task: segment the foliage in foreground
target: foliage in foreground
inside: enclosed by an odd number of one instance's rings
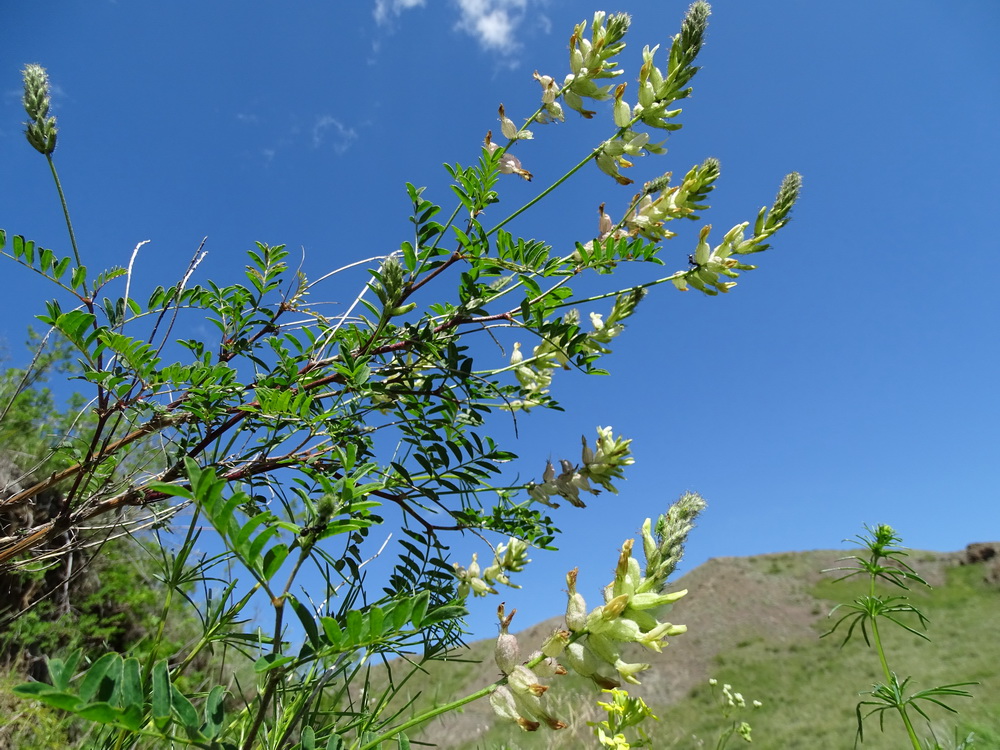
[[[642,528],[643,564],[626,540],[600,606],[588,608],[569,573],[566,624],[523,660],[504,608],[494,657],[502,677],[463,697],[410,718],[386,708],[407,677],[378,692],[367,678],[371,660],[418,651],[414,670],[460,643],[467,599],[494,592],[526,567],[529,547],[551,548],[559,533],[551,513],[561,499],[583,508],[586,496],[616,489],[631,461],[630,440],[599,426],[595,442],[584,436],[579,461],[548,462],[538,481],[512,484],[503,466],[517,457],[490,436],[490,415],[559,407],[551,389],[560,368],[594,374],[650,287],[666,283],[712,295],[729,292],[775,233],[786,225],[801,184],[797,173],[784,178],[775,201],[710,245],[711,225],[704,225],[684,268],[621,290],[608,280],[622,264],[658,265],[673,220],[698,220],[721,169],[714,158],[692,167],[673,186],[670,172],[646,181],[633,196],[600,202],[597,237],[579,236],[570,248],[513,234],[514,220],[592,162],[620,186],[635,184],[623,171],[666,148],[650,134],[675,132],[707,26],[709,6],[700,0],[692,5],[659,68],[655,48],[644,48],[633,99],[618,66],[630,17],[598,13],[570,35],[570,73],[561,81],[536,73],[542,104],[519,126],[499,106],[500,140],[489,130],[474,165],[447,164],[457,202],[441,224],[442,208],[410,184],[413,237],[388,256],[364,259],[372,275],[342,315],[329,316],[310,300],[318,282],[288,268],[286,248],[257,243],[240,284],[195,283],[201,247],[175,284],[142,293],[131,264],[94,273],[83,262],[53,158],[57,140],[46,71],[36,64],[24,68],[27,140],[48,162],[65,215],[73,255],[64,256],[0,231],[0,252],[48,280],[58,294],[38,317],[75,359],[78,379],[91,389],[86,415],[61,432],[44,460],[54,469],[8,489],[0,511],[31,507],[45,495],[51,508],[0,537],[0,565],[30,574],[64,547],[68,555],[102,523],[118,529],[171,528],[174,543],[159,545],[163,599],[156,626],[138,646],[91,656],[79,648],[47,659],[48,677],[14,689],[24,699],[68,712],[84,723],[90,747],[317,748],[409,747],[407,732],[434,717],[486,696],[498,715],[529,731],[567,726],[547,705],[545,680],[570,670],[608,691],[633,682],[651,665],[625,659],[629,644],[656,651],[685,629],[663,618],[682,593],[666,590],[702,500],[691,492]],[[597,102],[609,101],[613,128],[568,171],[493,226],[481,223],[499,202],[502,175],[533,179],[520,158],[535,126],[565,119],[567,108],[590,120]],[[615,691],[595,738],[607,748],[645,742],[624,735],[649,713],[623,693]],[[383,581],[367,580],[371,530],[388,522],[403,527],[395,564]],[[193,687],[189,677],[207,655],[251,661],[254,672]],[[447,538],[457,532],[476,532],[493,551],[488,567],[448,560]],[[177,610],[199,617],[199,633],[182,645],[168,639],[165,626]],[[214,339],[172,339],[179,321],[206,321],[218,331]],[[604,277],[598,294],[577,295],[569,284],[585,272]],[[270,625],[244,630],[248,607],[261,601],[270,609]],[[208,558],[197,554],[203,527],[211,529],[222,551]],[[327,583],[323,598],[312,598],[300,583],[307,570]],[[511,355],[500,358],[475,342],[486,336]],[[719,739],[750,735],[740,723]],[[951,684],[926,697],[963,693]]]

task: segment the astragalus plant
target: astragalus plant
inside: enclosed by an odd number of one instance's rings
[[[445,708],[407,717],[385,708],[405,679],[378,693],[365,675],[370,661],[411,651],[433,660],[460,642],[468,600],[514,582],[532,548],[552,547],[557,535],[553,512],[562,499],[577,507],[601,491],[616,492],[631,460],[630,441],[605,426],[584,442],[579,460],[548,464],[535,481],[512,483],[514,454],[491,436],[491,425],[537,409],[558,407],[554,392],[561,369],[600,374],[602,360],[652,286],[717,294],[731,291],[749,262],[788,221],[801,181],[792,173],[781,183],[776,200],[710,243],[711,226],[702,226],[694,247],[663,257],[675,221],[698,221],[721,170],[711,157],[674,178],[650,165],[645,181],[630,178],[665,150],[662,140],[681,127],[678,103],[688,97],[709,16],[708,3],[695,2],[665,49],[645,47],[633,83],[619,66],[631,18],[602,12],[572,29],[567,75],[535,74],[542,101],[519,125],[501,104],[462,150],[472,164],[448,164],[455,204],[445,211],[422,188],[407,184],[414,233],[387,255],[356,259],[314,281],[292,268],[286,248],[259,243],[248,252],[243,281],[226,285],[198,281],[201,247],[173,282],[142,292],[131,261],[95,273],[70,230],[72,255],[60,254],[19,236],[0,235],[9,263],[48,278],[55,296],[38,318],[71,347],[90,399],[88,427],[55,445],[66,467],[7,494],[0,505],[13,507],[55,488],[61,499],[53,517],[0,538],[0,564],[28,568],[43,564],[53,550],[99,525],[165,529],[160,573],[173,593],[163,601],[163,620],[178,606],[198,609],[203,633],[179,651],[166,652],[160,633],[149,633],[142,654],[110,653],[88,661],[78,652],[49,659],[49,681],[24,684],[19,695],[74,714],[90,726],[91,747],[315,748],[407,747],[406,732]],[[527,728],[562,723],[545,712],[535,679],[549,653],[602,686],[633,681],[648,665],[622,661],[619,645],[634,642],[655,650],[682,628],[659,618],[675,597],[663,589],[696,496],[690,495],[683,515],[643,529],[644,569],[626,544],[601,605],[589,611],[572,587],[566,629],[525,664],[508,654],[500,681],[483,679],[494,705]],[[609,175],[606,194],[591,197],[598,224],[550,241],[517,236],[517,218],[592,165]],[[503,179],[531,180],[546,154],[534,144],[559,135],[543,126],[570,116],[588,118],[601,133],[580,160],[523,204],[503,209]],[[27,139],[45,157],[59,188],[47,73],[37,64],[24,68]],[[358,264],[370,266],[370,278],[335,316],[311,299],[317,283]],[[197,658],[237,651],[251,661],[255,678],[237,682],[224,666],[209,683],[192,685],[185,674]],[[364,542],[383,524],[399,530],[396,563],[381,581],[362,568],[376,551]],[[447,555],[449,537],[471,531],[483,538],[484,564],[456,565]],[[667,263],[675,268],[622,289],[615,285],[615,271],[628,263],[656,268]],[[178,320],[207,323],[212,336],[174,340]],[[575,294],[573,282],[588,274],[604,285],[599,293]],[[220,551],[208,559],[195,554],[207,527]],[[319,593],[300,585],[305,570],[327,582]]]

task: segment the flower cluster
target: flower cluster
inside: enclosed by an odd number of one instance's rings
[[[641,530],[646,563],[644,571],[632,554],[634,540],[627,540],[622,546],[614,579],[603,591],[604,604],[588,611],[585,599],[576,589],[577,569],[567,573],[568,597],[565,630],[558,630],[545,641],[540,650],[522,662],[517,638],[508,632],[513,613],[505,617],[503,604],[498,609],[501,631],[495,646],[495,660],[505,678],[491,694],[491,706],[499,716],[517,722],[524,730],[533,731],[543,724],[556,729],[566,726],[549,713],[542,698],[548,689],[539,679],[566,672],[563,664],[607,690],[620,687],[621,681],[638,684],[637,674],[649,668],[649,664],[624,662],[620,652],[624,645],[635,642],[659,653],[670,637],[686,632],[686,627],[659,620],[674,602],[687,594],[686,590],[666,594],[667,579],[683,555],[683,545],[696,517],[706,505],[697,494],[687,493],[657,520],[655,528],[647,518]],[[638,704],[629,703],[627,693],[615,696],[615,710],[638,712]],[[605,739],[615,742],[616,731]],[[627,747],[620,744],[606,747]]]
[[[589,119],[596,113],[583,107],[583,97],[602,102],[610,97],[610,85],[600,87],[595,80],[617,77],[623,73],[611,59],[624,49],[625,44],[622,40],[632,20],[628,14],[620,13],[608,15],[602,11],[595,13],[592,23],[590,40],[585,36],[587,23],[583,21],[575,27],[569,43],[571,73],[564,79],[563,98],[567,106]]]
[[[519,410],[527,411],[542,404],[550,387],[554,371],[558,368],[568,369],[569,358],[567,352],[570,342],[568,336],[561,340],[554,337],[545,337],[532,351],[531,357],[526,359],[518,341],[513,346],[510,361],[519,384],[521,397],[506,404],[504,408],[514,411]],[[617,295],[611,311],[606,318],[602,314],[592,312],[589,316],[593,330],[584,335],[579,345],[584,352],[598,355],[610,353],[608,344],[625,330],[622,321],[632,315],[645,294],[644,289],[634,289]],[[561,322],[570,326],[579,326],[579,310],[573,309],[564,316]]]
[[[566,624],[570,634],[565,651],[566,663],[581,675],[589,677],[602,688],[618,687],[620,680],[638,684],[636,674],[649,668],[649,664],[624,662],[621,656],[621,647],[628,643],[637,643],[659,653],[665,644],[667,637],[684,633],[687,627],[660,621],[672,603],[685,595],[687,590],[665,594],[667,579],[683,555],[683,544],[693,525],[693,520],[705,507],[704,499],[693,493],[686,493],[659,519],[654,529],[649,518],[643,523],[642,536],[646,564],[644,573],[632,553],[633,540],[627,540],[622,547],[614,579],[603,591],[604,604],[588,612],[584,598],[576,589],[576,570],[567,574],[568,594]]]
[[[619,169],[633,166],[632,158],[642,156],[644,152],[662,154],[666,151],[662,143],[651,143],[648,133],[637,133],[630,130],[625,130],[620,135],[606,141],[600,146],[595,156],[595,160],[599,168],[622,185],[632,184],[633,180],[620,174]]]
[[[568,726],[550,714],[545,704],[544,696],[549,688],[540,682],[540,678],[567,673],[553,658],[540,653],[533,654],[528,661],[532,668],[521,663],[519,646],[516,637],[508,632],[515,610],[505,617],[504,604],[498,606],[498,616],[500,620],[500,631],[494,653],[496,664],[506,678],[506,684],[498,686],[490,695],[490,703],[495,713],[502,718],[514,721],[525,731],[535,731],[544,723],[547,727],[557,730]]]
[[[22,72],[24,87],[22,103],[30,119],[26,124],[25,134],[31,146],[44,155],[50,155],[55,151],[57,133],[56,118],[49,115],[50,101],[48,74],[44,68],[36,64],[27,64]]]
[[[739,262],[734,256],[759,252],[770,247],[764,242],[789,221],[788,215],[798,196],[801,186],[801,176],[792,172],[783,179],[773,206],[761,208],[755,223],[753,236],[746,238],[745,232],[750,222],[744,222],[733,227],[723,238],[721,243],[712,249],[708,242],[711,225],[707,225],[701,230],[695,252],[690,258],[691,269],[677,272],[669,278],[679,290],[686,291],[689,285],[709,295],[727,291],[737,284],[732,281],[724,281],[719,277],[736,278],[739,270],[753,270],[755,266]]]
[[[742,693],[733,691],[731,684],[724,683],[722,687],[721,710],[724,718],[729,719],[733,712],[747,707],[747,703]],[[724,731],[722,737],[726,739],[735,734],[748,743],[752,743],[751,735],[752,727],[746,720],[732,721],[732,725]],[[712,678],[709,681],[713,694],[718,684],[718,679]],[[751,704],[754,710],[761,708],[763,704],[758,700],[754,700]],[[724,745],[724,742],[720,742],[720,746]]]
[[[560,461],[560,471],[558,475],[551,461],[547,461],[541,484],[532,482],[527,485],[529,495],[536,501],[552,507],[559,507],[550,499],[557,495],[567,500],[576,507],[586,507],[580,496],[581,491],[596,495],[601,491],[591,486],[591,481],[617,495],[617,490],[612,481],[624,477],[623,467],[635,463],[630,451],[631,440],[613,436],[612,427],[598,428],[598,438],[592,450],[585,436],[581,437],[582,447],[580,466],[564,459]]]
[[[606,347],[611,341],[623,332],[625,327],[622,321],[633,314],[638,304],[646,295],[646,289],[638,288],[618,295],[610,313],[606,319],[600,314],[594,312],[590,312],[590,319],[594,330],[588,337],[583,347],[592,352],[600,354],[608,354],[611,350]]]
[[[609,714],[606,720],[596,723],[588,722],[594,729],[601,746],[613,750],[630,750],[633,746],[626,737],[623,730],[636,726],[641,740],[635,747],[645,746],[649,742],[648,737],[639,726],[646,718],[659,719],[651,711],[642,698],[630,696],[627,691],[614,688],[602,691],[611,695],[611,701],[599,701],[598,705]]]
[[[535,118],[538,122],[545,124],[557,121],[564,121],[565,117],[561,104],[556,100],[560,92],[560,88],[553,78],[547,75],[540,75],[536,69],[533,76],[542,86],[542,106]]]
[[[665,592],[667,580],[683,554],[683,545],[694,519],[705,508],[705,501],[690,492],[680,498],[653,526],[648,517],[642,527],[642,538],[646,559],[645,571],[632,555],[634,540],[629,539],[622,545],[614,580],[604,588],[604,604],[589,611],[583,597],[576,588],[577,570],[571,570],[566,576],[568,599],[566,607],[566,630],[558,630],[547,639],[541,649],[522,662],[517,638],[508,631],[515,612],[505,616],[503,603],[497,609],[501,630],[494,649],[494,659],[504,677],[490,695],[490,702],[497,716],[516,722],[525,731],[534,731],[543,724],[555,730],[567,726],[549,712],[543,699],[549,687],[541,683],[542,678],[567,673],[557,658],[582,677],[588,677],[605,690],[619,687],[622,681],[638,684],[636,674],[649,668],[649,664],[624,662],[620,650],[627,643],[637,643],[659,653],[670,637],[687,631],[686,627],[659,620],[688,591]],[[623,691],[613,694],[614,702],[605,706],[614,722],[604,724],[608,731],[598,738],[605,747],[628,748],[628,744],[619,730],[652,715],[641,701],[637,702]]]
[[[495,551],[493,563],[484,570],[480,566],[477,560],[477,554],[473,552],[471,564],[467,568],[457,563],[453,563],[455,574],[459,581],[458,592],[459,597],[464,599],[471,593],[475,596],[484,596],[497,593],[494,584],[499,583],[512,588],[521,588],[510,581],[509,574],[521,572],[531,560],[527,557],[528,545],[523,541],[512,537],[506,544],[499,545]]]

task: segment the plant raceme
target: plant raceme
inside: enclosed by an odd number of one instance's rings
[[[705,507],[704,499],[690,492],[683,496],[653,526],[650,518],[642,525],[642,540],[646,563],[644,569],[633,555],[634,540],[627,540],[622,546],[614,578],[603,590],[604,603],[589,611],[583,597],[576,589],[577,569],[567,573],[568,597],[564,629],[554,632],[524,664],[520,660],[521,649],[516,638],[508,631],[514,612],[505,616],[503,604],[499,609],[501,629],[495,648],[495,662],[505,676],[489,697],[495,713],[502,718],[514,721],[524,730],[533,731],[544,725],[552,729],[564,729],[566,724],[551,714],[543,699],[549,688],[539,679],[568,673],[562,664],[604,689],[617,689],[623,681],[639,685],[637,674],[650,668],[649,664],[624,662],[620,651],[625,644],[635,643],[660,653],[670,637],[683,634],[687,627],[660,620],[674,602],[686,595],[687,590],[666,593],[667,579],[683,556],[683,545],[695,519]]]
[[[561,78],[535,72],[542,102],[520,127],[500,105],[498,141],[489,130],[471,165],[446,164],[457,201],[447,215],[416,186],[406,185],[414,234],[389,255],[362,259],[312,280],[289,266],[286,247],[256,244],[239,283],[196,282],[205,251],[199,246],[173,283],[140,293],[132,262],[95,273],[82,262],[54,161],[56,133],[47,72],[36,64],[24,68],[27,140],[49,161],[74,251],[67,257],[0,230],[0,254],[49,280],[57,294],[38,317],[78,360],[78,381],[90,390],[89,417],[53,445],[58,470],[33,476],[0,500],[0,513],[52,491],[60,496],[53,515],[0,537],[0,566],[41,567],[68,539],[81,540],[105,519],[121,534],[152,527],[170,534],[160,545],[160,576],[168,587],[161,622],[180,606],[196,607],[203,631],[178,653],[166,653],[163,630],[149,635],[142,654],[64,655],[49,661],[50,683],[29,683],[18,692],[95,724],[95,747],[131,747],[136,742],[210,748],[374,748],[393,738],[403,747],[410,729],[488,693],[500,713],[525,725],[562,723],[546,713],[538,681],[552,658],[607,688],[634,681],[649,665],[622,661],[621,646],[635,642],[656,652],[684,629],[660,618],[680,595],[664,591],[703,500],[688,494],[664,517],[643,527],[644,568],[626,543],[601,605],[589,611],[570,574],[566,627],[525,663],[504,651],[501,681],[452,703],[414,711],[409,718],[387,711],[396,681],[379,693],[365,671],[371,659],[415,651],[432,661],[460,643],[468,597],[493,593],[527,565],[529,549],[553,547],[557,498],[583,508],[583,496],[616,490],[632,460],[629,440],[601,427],[593,445],[584,437],[579,462],[547,463],[538,482],[511,482],[504,468],[517,457],[488,434],[491,415],[559,407],[552,391],[559,369],[594,375],[648,290],[660,284],[711,295],[732,290],[740,273],[752,269],[741,256],[762,252],[787,221],[801,182],[794,172],[783,180],[774,204],[727,232],[713,248],[706,224],[682,268],[622,289],[608,282],[598,294],[579,295],[570,284],[584,273],[607,279],[623,264],[663,265],[663,242],[676,236],[670,222],[696,220],[721,173],[718,160],[706,159],[673,185],[670,172],[651,177],[630,197],[619,192],[636,181],[622,173],[666,149],[653,139],[675,132],[707,26],[709,5],[693,3],[661,64],[647,46],[632,99],[619,64],[630,16],[600,13],[572,29],[568,73]],[[530,180],[531,151],[547,123],[564,120],[569,110],[597,123],[601,105],[609,108],[606,131],[577,163],[491,227],[482,221],[497,210],[504,175]],[[554,244],[514,235],[515,220],[592,163],[611,178],[608,197],[597,199],[598,227]],[[231,670],[198,691],[186,688],[186,670],[208,654],[237,654],[251,666],[255,679],[235,684]],[[370,276],[340,314],[332,316],[311,298],[321,284],[361,265]],[[502,541],[486,569],[448,562],[448,535],[467,532]],[[383,550],[372,548],[371,531],[389,523],[399,529],[396,561],[378,588],[361,570]],[[271,623],[247,634],[241,625],[259,600],[269,609]],[[211,337],[174,340],[179,320],[208,325]],[[222,553],[199,559],[199,538],[206,527],[220,541]],[[307,568],[325,582],[323,594],[310,594],[298,580]],[[285,636],[292,616],[304,634],[300,643]]]

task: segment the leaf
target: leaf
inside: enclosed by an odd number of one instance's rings
[[[272,669],[278,668],[290,662],[294,661],[293,657],[271,653],[263,656],[256,660],[254,664],[254,671],[259,674],[263,673]]]
[[[372,606],[367,613],[368,617],[368,628],[371,640],[379,639],[383,635],[385,615],[384,611],[380,608],[376,606]]]
[[[225,714],[224,703],[227,693],[225,686],[214,686],[206,699],[204,708],[205,722],[203,726],[203,731],[208,738],[214,738],[219,736],[224,725],[225,719]]]
[[[412,598],[407,597],[397,601],[391,612],[391,617],[394,630],[400,631],[409,620],[413,610],[414,602]]]
[[[18,685],[13,688],[14,693],[23,697],[38,700],[52,707],[73,712],[80,703],[79,696],[61,691],[53,691],[51,687],[43,683],[35,682]]]
[[[80,698],[85,702],[90,702],[95,698],[99,701],[108,701],[115,691],[117,681],[121,678],[122,666],[122,660],[120,655],[116,653],[106,653],[96,661],[86,673],[80,685],[79,692]]]
[[[283,544],[279,544],[269,550],[264,556],[262,569],[262,573],[265,581],[269,580],[277,573],[287,556],[289,551],[287,546]]]
[[[171,715],[171,688],[166,660],[164,658],[155,664],[152,671],[151,708],[152,715],[157,726],[161,729],[165,728],[169,723]]]
[[[429,602],[429,592],[425,590],[419,593],[414,599],[414,604],[411,618],[411,622],[415,628],[419,630],[426,614]]]
[[[54,279],[59,280],[64,275],[71,262],[71,258],[66,257],[54,264],[53,273]]]
[[[84,266],[78,266],[73,269],[70,279],[70,286],[75,290],[77,290],[84,286],[87,278],[87,268]]]
[[[182,693],[178,690],[176,686],[171,684],[170,689],[171,706],[174,714],[178,721],[187,731],[189,735],[194,736],[200,734],[199,730],[200,722],[197,712],[189,699]]]
[[[320,638],[315,618],[311,610],[302,603],[293,594],[288,594],[287,598],[303,626],[310,643],[314,648],[318,648],[321,644]]]
[[[121,710],[103,701],[89,704],[79,708],[74,711],[77,715],[89,721],[105,724],[116,723],[120,717]]]
[[[142,706],[145,700],[138,659],[130,656],[123,664],[122,677],[119,687],[119,700],[122,707],[127,709],[132,706]]]
[[[70,681],[76,672],[76,668],[82,656],[83,650],[78,648],[68,655],[65,661],[61,659],[55,658],[49,659],[47,663],[49,673],[53,686],[63,691],[68,690]]]
[[[350,640],[351,644],[360,644],[365,634],[363,631],[363,617],[361,612],[357,610],[349,610],[346,615],[346,627]]]
[[[341,645],[344,639],[344,633],[340,626],[339,622],[335,618],[329,617],[322,617],[320,620],[322,626],[327,640],[332,647],[337,648]]]

